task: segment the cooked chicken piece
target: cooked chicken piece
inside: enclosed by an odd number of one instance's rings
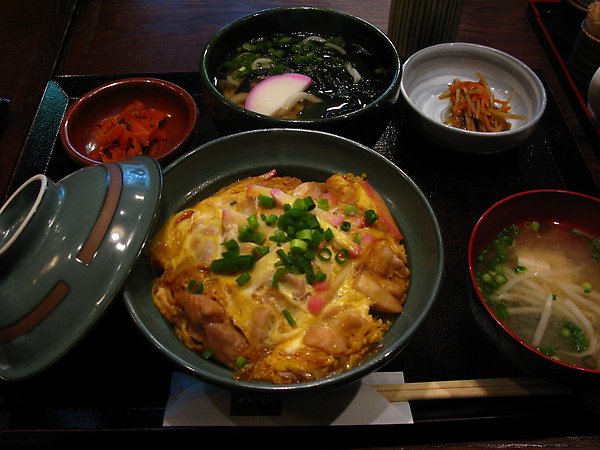
[[[304,343],[309,346],[316,348],[332,355],[339,355],[344,353],[347,348],[345,341],[342,335],[334,329],[325,325],[317,324],[312,324],[306,331],[304,338]]]
[[[200,335],[204,332],[206,341],[205,346],[213,351],[215,357],[230,367],[235,367],[236,359],[246,353],[248,348],[248,342],[242,333],[232,324],[230,319],[226,317],[224,308],[216,301],[205,295],[192,294],[185,292],[178,297],[181,306],[184,310],[189,320],[189,325],[193,333]]]

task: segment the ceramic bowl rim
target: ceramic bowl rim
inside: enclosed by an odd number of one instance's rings
[[[541,194],[556,194],[570,196],[574,196],[600,203],[600,199],[586,194],[565,189],[532,189],[530,190],[518,192],[505,197],[492,204],[479,218],[474,226],[469,238],[468,249],[468,264],[469,276],[471,283],[471,289],[474,290],[476,303],[484,308],[487,317],[493,321],[495,326],[500,330],[522,349],[526,350],[536,358],[540,358],[570,371],[581,373],[596,374],[600,375],[600,368],[594,369],[571,365],[555,359],[537,350],[515,333],[500,320],[499,320],[481,294],[477,286],[474,267],[475,265],[474,256],[474,241],[480,229],[492,212],[512,201],[519,198]]]
[[[386,34],[373,24],[357,16],[341,11],[328,8],[309,6],[279,6],[260,10],[237,19],[218,30],[207,42],[202,52],[200,62],[200,74],[201,82],[210,93],[222,103],[239,114],[253,120],[259,120],[276,125],[294,124],[299,125],[308,125],[317,123],[322,125],[335,124],[353,118],[359,117],[379,108],[400,86],[403,67],[400,57],[395,46]],[[305,12],[322,13],[344,18],[344,20],[353,21],[368,30],[382,42],[395,57],[395,72],[391,81],[378,97],[363,108],[333,117],[312,119],[285,119],[261,114],[242,108],[227,100],[211,81],[211,76],[208,72],[207,63],[214,47],[232,30],[246,22],[273,15],[281,12]]]
[[[189,92],[180,86],[174,83],[163,79],[153,77],[133,76],[135,77],[120,78],[101,84],[86,92],[72,103],[67,109],[61,122],[59,132],[62,145],[66,152],[73,158],[85,165],[95,165],[102,164],[102,162],[87,157],[78,149],[73,144],[70,138],[69,127],[72,116],[92,100],[99,94],[104,93],[123,86],[132,85],[144,85],[153,86],[165,90],[170,91],[183,100],[190,115],[185,131],[180,138],[178,144],[156,159],[162,161],[181,148],[188,142],[192,135],[197,124],[199,113],[195,100]]]

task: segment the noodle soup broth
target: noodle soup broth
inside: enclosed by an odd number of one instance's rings
[[[391,78],[386,69],[369,50],[340,36],[330,36],[314,33],[277,33],[249,39],[229,54],[218,68],[216,79],[216,86],[225,97],[243,108],[249,92],[260,82],[272,76],[291,73],[307,75],[313,82],[305,91],[300,91],[272,115],[289,119],[312,119],[338,116],[363,108],[380,95],[390,83]]]

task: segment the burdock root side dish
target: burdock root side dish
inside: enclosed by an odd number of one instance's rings
[[[154,303],[187,347],[232,369],[235,379],[288,384],[314,380],[351,369],[378,351],[383,337],[396,317],[402,313],[409,285],[410,273],[402,234],[382,199],[363,175],[335,174],[323,182],[305,181],[292,177],[278,176],[274,169],[266,174],[237,181],[196,204],[173,215],[159,230],[149,246],[151,259],[161,273],[153,280],[152,295]]]
[[[511,98],[504,100],[495,97],[485,77],[480,73],[475,73],[479,80],[475,81],[455,79],[448,85],[448,89],[439,96],[440,99],[449,99],[450,105],[447,116],[444,121],[445,124],[458,128],[470,131],[485,132],[498,132],[511,130],[512,125],[508,120],[525,120],[526,117],[512,113]]]

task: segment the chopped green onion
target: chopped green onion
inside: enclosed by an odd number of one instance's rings
[[[488,273],[485,273],[481,275],[481,279],[484,283],[488,283],[489,284],[493,282],[493,277],[492,275]]]
[[[343,231],[349,231],[351,227],[351,223],[347,221],[343,221],[340,226],[340,229]]]
[[[318,271],[315,275],[315,278],[317,282],[322,282],[326,280],[327,279],[327,275],[323,272],[322,271]]]
[[[261,194],[259,194],[258,199],[259,204],[262,206],[269,208],[274,208],[276,204],[275,199],[272,197],[267,195]]]
[[[188,283],[186,288],[189,293],[194,294],[202,294],[204,289],[204,286],[202,282],[194,279],[191,279]]]
[[[319,249],[318,255],[319,259],[326,262],[331,260],[332,254],[332,250],[326,247],[323,247],[320,251]]]
[[[561,330],[561,335],[566,338],[571,337],[575,346],[577,351],[581,352],[587,349],[589,345],[589,342],[583,330],[578,327],[578,326],[571,322],[566,322]]]
[[[323,210],[328,211],[330,207],[329,202],[327,198],[319,198],[317,201],[317,206],[318,208]]]
[[[253,227],[249,225],[250,226],[243,226],[239,227],[239,232],[238,239],[242,242],[252,242],[256,244],[262,244],[265,240],[265,236],[263,233],[256,231]],[[258,221],[257,224],[258,227]]]
[[[294,327],[296,326],[296,322],[291,313],[287,309],[283,309],[282,313],[290,325]]]
[[[552,358],[556,358],[556,350],[552,347],[538,347],[538,351],[539,351],[547,356]]]
[[[279,217],[276,214],[272,213],[268,216],[267,217],[265,213],[261,214],[261,219],[269,226],[273,226],[276,224]]]
[[[269,238],[270,240],[279,244],[284,243],[287,239],[287,235],[284,231],[280,230],[276,230],[274,234]]]
[[[592,291],[592,284],[588,281],[584,281],[581,286],[585,294],[586,293],[591,293]]]
[[[223,246],[229,251],[239,251],[239,244],[234,238],[223,243]]]
[[[357,214],[357,210],[356,206],[352,205],[346,205],[344,208],[344,214],[348,216],[354,216]]]
[[[308,196],[303,199],[305,204],[306,211],[310,211],[314,209],[317,206],[312,198],[313,197]]]
[[[521,273],[526,271],[526,267],[521,265],[516,265],[513,269],[515,273]]]
[[[201,357],[206,360],[210,359],[214,353],[214,349],[212,348],[208,348],[201,353]]]
[[[236,284],[237,282],[238,286],[242,286],[246,284],[251,278],[250,274],[246,272],[245,272],[241,274],[236,278]]]
[[[299,239],[306,241],[311,241],[313,234],[314,230],[315,232],[317,230],[309,229],[305,229],[298,231],[295,235],[296,238]]]
[[[260,259],[268,253],[269,253],[269,249],[268,247],[263,245],[258,245],[260,246],[257,246],[252,249],[252,253],[256,260]]]
[[[589,242],[592,248],[592,259],[595,261],[600,262],[600,239],[596,238],[597,239],[590,239]]]
[[[293,204],[293,208],[303,212],[307,211],[307,205],[304,199],[298,198],[296,199],[295,199]]]
[[[507,279],[505,275],[501,273],[497,273],[494,277],[494,282],[500,285],[501,284],[505,284],[507,281]]]
[[[210,270],[215,273],[219,273],[232,274],[244,271],[247,271],[253,268],[255,264],[255,259],[253,255],[239,255],[236,257],[222,258],[213,260],[210,266]]]
[[[276,252],[280,259],[284,264],[288,266],[292,266],[293,265],[293,261],[291,257],[282,249],[278,249]]]
[[[238,356],[236,359],[235,363],[235,367],[236,369],[240,369],[244,367],[246,365],[247,361],[245,357],[243,356]]]
[[[335,257],[335,261],[339,264],[341,265],[346,263],[347,262],[349,253],[347,249],[341,249],[336,253]]]
[[[290,248],[292,249],[297,248],[295,249],[306,250],[308,246],[308,244],[304,240],[300,239],[292,239],[290,242]]]
[[[488,302],[494,311],[495,315],[500,319],[502,320],[506,319],[509,315],[507,307],[505,303],[503,302],[488,301]]]
[[[359,233],[355,233],[353,237],[353,241],[356,243],[360,243],[362,239],[362,235]]]
[[[373,209],[368,209],[370,210],[365,211],[364,217],[367,224],[369,225],[373,223],[378,219],[378,215],[377,214]]]
[[[334,235],[333,231],[329,228],[324,232],[324,238],[326,242],[330,242],[333,239]]]
[[[256,229],[259,227],[259,223],[256,215],[250,215],[249,217],[248,215],[247,221],[251,229]]]

